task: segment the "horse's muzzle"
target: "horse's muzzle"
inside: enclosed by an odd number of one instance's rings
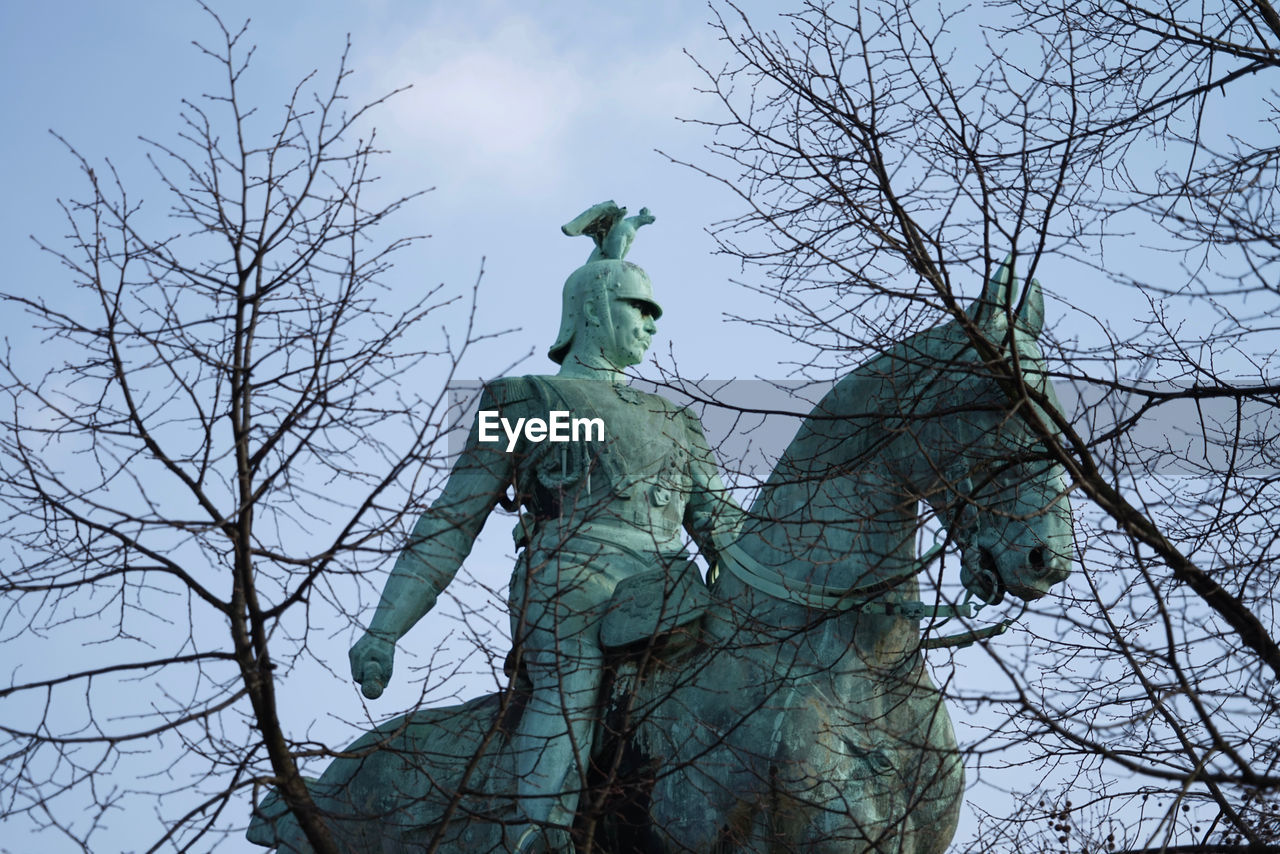
[[[961,580],[967,590],[988,604],[997,604],[1009,593],[1025,601],[1035,600],[1047,594],[1051,588],[1065,580],[1071,572],[1073,559],[1041,543],[1027,549],[1012,543],[1002,548],[996,542],[980,542],[965,551],[962,563]]]

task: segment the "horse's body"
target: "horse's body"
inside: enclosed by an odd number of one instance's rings
[[[1001,270],[969,317],[921,332],[853,372],[832,389],[806,420],[752,507],[739,540],[725,547],[699,644],[646,668],[631,662],[620,669],[597,753],[594,786],[581,801],[579,828],[602,851],[941,853],[954,833],[962,796],[963,771],[949,717],[920,652],[921,622],[915,545],[920,501],[930,503],[962,550],[966,585],[991,602],[1009,591],[1025,599],[1041,595],[1070,571],[1070,518],[1061,466],[1049,461],[1027,421],[1011,411],[1008,381],[1026,383],[1030,416],[1042,420],[1056,406],[1035,341],[1044,317],[1038,285],[1032,283],[1020,318],[1012,314],[1008,270]],[[503,747],[519,702],[513,692],[450,709],[415,712],[352,745],[357,758],[336,760],[313,791],[345,851],[503,851],[501,827],[515,789]],[[254,839],[289,851],[310,851],[287,815],[273,825],[257,818]],[[970,339],[977,329],[1001,356],[1006,386],[998,386]]]

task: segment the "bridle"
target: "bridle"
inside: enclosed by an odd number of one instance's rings
[[[919,620],[930,619],[948,620],[955,617],[973,618],[983,605],[971,606],[972,591],[967,591],[964,601],[958,604],[929,605],[920,601],[884,602],[876,598],[918,575],[943,553],[945,546],[938,543],[913,561],[909,568],[888,578],[867,585],[843,588],[786,577],[780,569],[763,564],[750,555],[736,541],[719,550],[718,568],[750,587],[773,598],[816,610],[873,614]],[[1020,615],[1016,615],[993,626],[939,637],[925,638],[920,645],[924,649],[962,647],[1003,634]]]

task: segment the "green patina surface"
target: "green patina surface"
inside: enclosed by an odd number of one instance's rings
[[[1012,387],[1030,393],[1029,416],[1048,426],[1058,407],[1035,340],[1044,324],[1039,284],[1031,282],[1016,315],[1013,273],[1003,265],[967,314],[913,336],[846,377],[813,409],[748,512],[729,498],[696,416],[669,401],[628,387],[624,374],[649,348],[662,312],[645,271],[624,260],[638,228],[655,220],[605,201],[563,226],[566,234],[591,236],[596,249],[563,286],[563,320],[549,356],[560,367],[556,375],[503,378],[487,385],[479,407],[515,423],[563,411],[604,422],[604,440],[486,442],[474,427],[441,496],[418,522],[390,577],[367,632],[350,651],[353,677],[375,699],[393,674],[395,645],[431,608],[464,561],[484,521],[513,485],[522,514],[514,536],[521,550],[508,593],[514,654],[511,689],[450,708],[414,711],[363,736],[310,787],[343,851],[572,851],[575,844],[605,851],[944,851],[955,830],[964,775],[945,706],[922,665],[921,629],[963,608],[918,602],[917,503],[927,501],[961,548],[964,585],[985,601],[1042,596],[1071,569],[1071,518],[1063,469],[1045,456],[1032,420],[1010,416]],[[283,803],[274,797],[259,807],[249,838],[282,851],[310,851]],[[708,589],[690,566],[686,536],[720,572]]]

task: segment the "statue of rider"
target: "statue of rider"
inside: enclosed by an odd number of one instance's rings
[[[480,402],[480,413],[497,413],[513,426],[522,418],[549,420],[553,411],[603,423],[603,436],[588,427],[566,441],[540,441],[527,429],[511,448],[504,431],[486,437],[478,417],[441,495],[417,523],[388,580],[367,632],[351,649],[352,674],[368,696],[377,697],[392,671],[395,644],[432,606],[461,565],[493,507],[508,500],[509,486],[522,509],[515,538],[521,550],[508,592],[513,644],[522,658],[533,690],[512,739],[518,783],[517,820],[507,831],[508,846],[516,852],[572,852],[571,831],[589,760],[605,661],[598,631],[616,585],[636,574],[689,565],[683,531],[714,561],[714,542],[726,542],[741,520],[741,511],[726,492],[696,416],[662,397],[629,388],[623,370],[642,361],[662,314],[646,272],[623,258],[639,227],[654,221],[646,208],[632,218],[610,201],[592,207],[562,229],[569,235],[589,234],[597,244],[588,262],[570,275],[564,285],[561,327],[548,356],[561,367],[555,376],[506,377],[487,383]]]

